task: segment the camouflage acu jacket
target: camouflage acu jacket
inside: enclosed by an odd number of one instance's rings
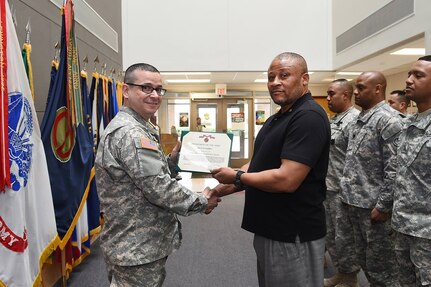
[[[340,179],[341,179],[344,167],[346,150],[347,148],[347,139],[342,138],[347,134],[346,130],[349,124],[356,118],[360,111],[353,107],[352,107],[342,113],[336,115],[330,120],[331,130],[331,143],[330,148],[328,170],[326,180],[327,190],[339,192],[340,190]]]
[[[348,130],[348,143],[343,174],[340,184],[342,201],[350,205],[371,209],[375,207],[384,212],[389,212],[392,207],[392,187],[395,176],[396,168],[396,152],[399,134],[402,128],[401,119],[397,113],[388,105],[382,101],[378,104],[366,112],[362,111],[357,118],[352,124]]]
[[[422,238],[431,239],[431,174],[430,170],[431,154],[431,110],[428,110],[423,117],[414,116],[407,118],[405,128],[401,134],[397,158],[398,162],[397,174],[394,187],[394,200],[392,220],[392,225],[394,229],[402,233]]]
[[[180,246],[181,236],[180,224],[175,214],[187,215],[204,211],[207,205],[207,200],[204,196],[191,191],[179,184],[175,179],[171,179],[167,160],[158,141],[158,131],[151,125],[130,108],[123,107],[110,123],[105,130],[99,145],[95,162],[97,187],[100,197],[101,209],[104,213],[105,221],[101,236],[101,248],[112,264],[124,266],[139,265],[154,261],[167,256]]]

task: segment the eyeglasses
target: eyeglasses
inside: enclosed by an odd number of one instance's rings
[[[133,86],[140,87],[142,91],[143,92],[147,94],[151,94],[155,89],[156,93],[160,96],[164,96],[166,94],[167,90],[160,87],[156,88],[151,87],[153,86],[147,85],[142,85],[130,83],[125,83],[128,85]]]

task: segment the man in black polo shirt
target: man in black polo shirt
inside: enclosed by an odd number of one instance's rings
[[[296,286],[307,287],[321,286],[323,281],[323,262],[326,230],[325,223],[325,211],[323,206],[326,190],[325,179],[327,170],[330,141],[330,127],[326,113],[313,99],[308,89],[309,75],[305,59],[298,54],[287,52],[275,57],[268,70],[268,89],[273,101],[281,107],[280,111],[267,120],[256,138],[252,160],[237,171],[227,167],[218,168],[211,171],[213,175],[221,184],[215,187],[221,196],[245,189],[246,193],[242,228],[255,234],[254,243],[257,259],[259,286]]]

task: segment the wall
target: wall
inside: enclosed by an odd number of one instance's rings
[[[426,49],[428,54],[431,53],[431,40],[429,34],[431,30],[431,23],[429,20],[429,11],[431,11],[431,1],[427,0],[407,0],[379,1],[367,0],[363,1],[347,0],[333,0],[333,32],[334,38],[332,43],[334,47],[333,52],[333,66],[335,70],[339,68],[368,57],[373,54],[383,51],[388,48],[402,42],[419,36],[425,34]],[[414,11],[413,15],[407,16],[381,30],[378,32],[365,38],[354,45],[340,52],[336,53],[336,38],[363,20],[367,23],[369,29],[391,17],[393,13],[389,10],[385,12],[384,8],[394,4],[395,7],[405,5],[411,5],[405,3],[413,3]],[[382,7],[381,19],[371,19],[370,15],[379,10]],[[394,12],[403,12],[396,9],[391,11]]]
[[[55,54],[55,43],[60,41],[61,17],[60,10],[54,3],[49,0],[9,0],[10,4],[16,12],[18,40],[22,46],[25,39],[25,28],[30,18],[32,51],[31,58],[33,67],[33,71],[35,90],[35,107],[38,114],[39,123],[42,119],[45,109],[50,79],[51,62]],[[93,59],[98,55],[100,62],[98,69],[100,73],[100,64],[107,63],[108,72],[111,67],[118,69],[122,68],[122,41],[121,18],[121,3],[118,1],[110,0],[106,1],[86,0],[91,8],[98,13],[103,20],[117,32],[118,36],[118,51],[115,51],[77,22],[75,28],[77,43],[81,64],[85,56],[89,58],[88,70],[93,71]],[[86,19],[90,26],[95,19]],[[80,11],[75,10],[75,14],[78,15]],[[56,2],[62,3],[62,0],[57,0]],[[73,2],[82,2],[82,0],[77,0]]]
[[[267,1],[233,0],[210,1],[190,0],[183,1],[169,0],[160,1],[142,0],[123,1],[123,60],[124,68],[135,62],[149,62],[162,71],[262,71],[267,69],[268,64],[274,56],[284,51],[296,51],[303,55],[310,64],[309,70],[325,70],[331,67],[331,17],[330,0],[305,0],[301,1],[291,0],[271,0]]]

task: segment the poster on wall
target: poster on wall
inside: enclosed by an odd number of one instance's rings
[[[265,111],[263,110],[257,110],[256,113],[256,125],[263,125],[265,121]]]
[[[236,113],[231,113],[231,122],[232,124],[231,129],[234,130],[244,130],[245,126],[244,128],[245,117],[244,112],[238,112]]]
[[[179,115],[179,126],[182,127],[188,127],[189,125],[189,114],[186,112],[181,112]]]
[[[214,108],[199,108],[198,115],[199,113],[199,117],[201,117],[201,124],[204,125],[205,125],[205,131],[215,132],[217,127],[216,126],[216,109]]]

